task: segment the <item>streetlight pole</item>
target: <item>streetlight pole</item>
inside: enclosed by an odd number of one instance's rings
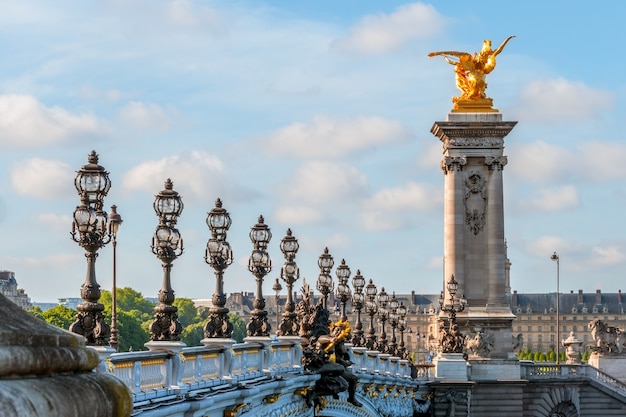
[[[158,292],[159,305],[154,308],[155,313],[152,322],[149,327],[151,341],[179,341],[182,327],[177,314],[178,308],[173,305],[175,298],[175,293],[171,285],[171,271],[173,261],[183,254],[184,250],[182,237],[175,226],[184,206],[180,196],[173,188],[173,182],[168,178],[165,182],[163,190],[156,196],[153,205],[155,212],[159,219],[159,223],[155,230],[152,240],[151,249],[153,254],[161,261],[163,270],[162,288]]]
[[[556,362],[558,365],[560,358],[560,318],[559,320],[560,312],[560,291],[559,286],[560,276],[560,260],[559,256],[556,251],[555,251],[551,257],[551,260],[556,262],[557,268],[557,273],[556,278],[557,276],[556,309],[556,316],[557,335],[556,346],[557,352],[556,350],[557,355]]]
[[[117,205],[111,205],[111,212],[109,215],[109,222],[110,232],[112,236],[113,260],[113,276],[112,299],[111,331],[111,336],[108,344],[118,352],[119,350],[119,346],[117,320],[116,313],[117,309],[116,302],[116,293],[117,289],[116,276],[116,248],[117,244],[116,237],[119,227],[123,221],[119,213],[117,213]]]
[[[276,319],[276,334],[278,335],[279,330],[280,326],[279,315],[279,306],[280,292],[282,289],[282,287],[279,281],[279,277],[278,279],[277,277],[275,283],[272,288],[275,292],[275,297]]]
[[[327,302],[328,300],[328,295],[333,292],[334,286],[330,272],[334,264],[333,257],[329,253],[328,247],[326,247],[323,254],[318,258],[318,265],[320,269],[320,274],[318,277],[316,288],[322,293],[322,305],[323,309],[328,310]]]
[[[247,326],[247,335],[250,337],[269,337],[271,326],[267,319],[267,312],[265,309],[265,300],[263,296],[262,287],[264,277],[272,270],[272,264],[267,251],[267,247],[272,235],[270,229],[264,222],[263,216],[258,216],[258,223],[252,227],[249,235],[254,248],[249,258],[248,269],[256,278],[256,293],[253,305],[254,309],[251,313],[251,317]]]
[[[111,184],[107,171],[98,164],[98,156],[94,150],[88,157],[88,164],[83,166],[78,172],[74,182],[77,191],[80,197],[80,205],[76,207],[73,216],[71,238],[85,250],[85,256],[87,260],[87,271],[85,281],[81,287],[81,297],[83,302],[77,306],[78,313],[75,321],[69,327],[70,332],[82,335],[85,339],[88,346],[105,346],[108,341],[110,328],[104,321],[102,314],[104,307],[99,301],[101,295],[100,286],[97,282],[95,266],[97,251],[111,241],[111,235],[108,223],[108,215],[103,209],[103,201],[110,188]]]
[[[341,305],[340,315],[339,319],[342,321],[347,321],[346,306],[347,301],[351,298],[351,293],[350,288],[348,282],[351,272],[344,258],[341,263],[336,269],[336,275],[339,281],[336,290],[337,297],[340,301]]]
[[[299,246],[297,239],[293,235],[291,229],[288,229],[285,236],[280,243],[280,248],[284,255],[285,261],[280,273],[281,278],[287,283],[287,298],[283,313],[283,319],[277,330],[280,329],[281,336],[297,336],[300,328],[295,311],[295,304],[293,300],[293,285],[299,278],[299,269],[295,261],[295,259]]]
[[[204,327],[204,334],[205,338],[226,339],[230,339],[232,336],[233,327],[229,320],[228,315],[229,309],[225,307],[226,303],[226,296],[224,293],[224,271],[233,261],[233,253],[227,238],[227,233],[232,223],[230,216],[227,210],[223,208],[222,200],[218,198],[215,203],[215,207],[207,214],[206,223],[211,232],[211,237],[207,242],[204,261],[213,268],[216,280],[216,284],[215,291],[212,297],[212,305],[209,311],[209,318]]]

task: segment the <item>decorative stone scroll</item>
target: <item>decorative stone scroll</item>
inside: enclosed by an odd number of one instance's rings
[[[508,162],[508,158],[505,156],[501,156],[497,157],[485,157],[485,164],[489,169],[491,171],[497,170],[501,171]]]
[[[478,170],[471,170],[467,175],[464,186],[465,186],[464,195],[466,215],[466,224],[475,236],[484,228],[486,221],[486,213],[487,193],[486,182],[482,173]]]
[[[466,157],[454,157],[446,156],[441,162],[441,168],[444,172],[446,174],[451,171],[462,171],[464,166],[466,165],[467,161]]]

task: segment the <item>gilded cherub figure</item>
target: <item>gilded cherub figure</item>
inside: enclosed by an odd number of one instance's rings
[[[492,45],[490,40],[484,40],[481,51],[471,54],[467,52],[449,51],[432,52],[428,54],[429,57],[442,56],[450,64],[454,66],[457,88],[461,91],[461,95],[453,98],[453,102],[457,103],[461,100],[475,101],[484,100],[489,100],[484,92],[487,87],[485,79],[487,74],[493,71],[496,65],[496,57],[503,50],[506,45],[514,36],[508,36],[496,50],[492,50]]]

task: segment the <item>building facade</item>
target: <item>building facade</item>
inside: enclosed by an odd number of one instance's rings
[[[599,289],[592,293],[585,293],[581,290],[560,294],[559,311],[559,322],[560,330],[557,336],[556,317],[556,293],[519,293],[515,290],[510,296],[511,313],[515,316],[513,323],[513,336],[522,343],[515,350],[523,350],[527,348],[533,351],[547,352],[551,349],[556,351],[558,338],[565,340],[572,331],[584,342],[583,348],[587,348],[593,341],[590,330],[587,325],[592,319],[598,319],[621,329],[626,329],[626,317],[621,289],[614,293],[603,293]],[[403,340],[406,348],[413,353],[416,362],[425,362],[428,357],[436,354],[438,347],[438,320],[440,313],[439,294],[394,294],[396,299],[407,308],[404,331],[395,330],[397,343]],[[246,291],[230,294],[226,305],[232,312],[241,316],[244,321],[248,321],[255,295]],[[266,297],[266,307],[274,333],[277,311],[280,320],[287,297],[281,294],[277,308],[275,295]],[[348,318],[353,327],[356,321],[356,312],[348,300],[346,308]],[[341,309],[332,307],[339,305],[339,301],[331,295],[328,302],[330,313],[338,314]],[[365,311],[361,311],[361,319],[364,331],[369,331],[370,319]],[[376,334],[380,334],[380,322],[376,314],[373,321]],[[393,329],[387,320],[386,331],[388,339],[392,336]],[[315,295],[313,299],[317,302],[319,295]],[[339,317],[331,314],[331,320]],[[300,301],[299,295],[294,302]]]
[[[25,310],[32,310],[32,304],[30,299],[24,289],[18,287],[14,272],[5,270],[0,272],[0,290],[3,295],[20,307]]]

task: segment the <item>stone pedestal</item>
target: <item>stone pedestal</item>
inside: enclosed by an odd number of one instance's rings
[[[468,381],[468,364],[461,353],[440,353],[433,361],[435,368],[435,379],[440,380]]]
[[[613,377],[623,383],[626,383],[626,353],[611,355],[605,355],[594,353],[589,357],[588,364]]]
[[[504,137],[513,129],[517,122],[503,121],[500,112],[464,112],[450,113],[446,121],[434,123],[431,132],[440,139],[443,145],[443,158],[441,165],[444,175],[444,299],[450,298],[445,284],[453,274],[458,284],[457,296],[465,296],[467,303],[465,311],[457,315],[457,323],[464,334],[471,336],[473,329],[480,327],[483,333],[495,341],[489,357],[505,359],[512,350],[512,323],[515,316],[511,313],[507,290],[508,286],[506,269],[507,259],[504,228],[503,185],[503,170],[508,161],[504,153]]]
[[[515,381],[520,380],[520,367],[519,360],[515,359],[469,359],[470,372],[470,379],[473,381]]]
[[[7,417],[35,416],[42,417],[73,416],[130,416],[133,406],[128,386],[109,373],[92,372],[99,362],[99,353],[85,346],[84,337],[57,328],[29,314],[0,294],[0,377],[0,415]]]

